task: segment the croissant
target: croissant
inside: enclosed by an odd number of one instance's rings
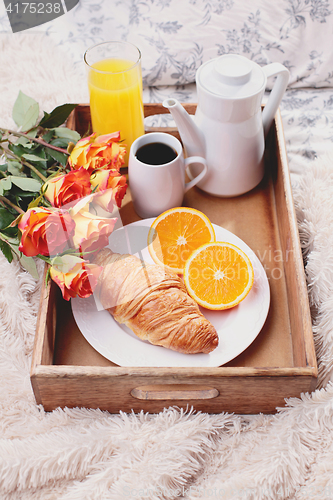
[[[114,253],[109,248],[103,248],[94,258],[94,263],[103,267],[96,291],[103,308],[109,311],[117,322],[125,324],[142,340],[183,353],[208,353],[214,350],[218,344],[218,335],[213,325],[204,317],[195,301],[188,295],[184,283],[178,275],[159,266],[145,263],[136,257],[128,254],[122,255]]]

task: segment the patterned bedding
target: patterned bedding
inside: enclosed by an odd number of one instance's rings
[[[317,157],[333,150],[333,51],[331,42],[333,30],[333,0],[282,0],[275,2],[263,0],[156,0],[79,0],[79,4],[66,14],[37,28],[55,40],[59,48],[71,54],[78,71],[84,76],[83,54],[87,48],[94,44],[113,39],[127,40],[138,46],[142,53],[142,61],[145,102],[160,102],[166,97],[172,96],[183,102],[196,102],[195,72],[202,63],[211,58],[226,53],[239,53],[262,65],[277,61],[283,63],[290,71],[290,82],[280,107],[284,125],[289,162],[293,180],[309,168]],[[11,31],[5,12],[0,9],[0,30]],[[168,117],[163,115],[158,121],[165,123]]]

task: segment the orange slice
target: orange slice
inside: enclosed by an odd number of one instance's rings
[[[200,246],[206,243],[215,241],[215,233],[212,225],[207,216],[195,209],[183,207],[169,209],[156,218],[149,231],[148,238],[148,248],[151,256],[154,262],[174,271],[179,274],[183,273],[185,263],[192,252]]]
[[[189,295],[199,304],[207,309],[218,310],[228,309],[237,305],[244,299],[252,288],[254,277],[253,268],[250,259],[243,251],[233,244],[222,242],[215,242],[203,245],[193,252],[187,261],[184,270],[184,281]]]

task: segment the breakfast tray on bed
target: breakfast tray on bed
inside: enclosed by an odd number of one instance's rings
[[[266,141],[264,179],[254,190],[237,198],[216,198],[193,187],[185,196],[184,205],[201,210],[216,224],[230,231],[243,240],[255,253],[260,260],[267,274],[271,297],[270,308],[265,324],[257,337],[247,349],[234,359],[219,367],[136,367],[116,365],[99,354],[84,338],[74,320],[70,303],[63,300],[57,286],[51,280],[42,290],[31,371],[31,381],[37,403],[42,404],[47,412],[61,406],[98,408],[114,413],[144,410],[153,413],[170,406],[189,407],[205,412],[272,413],[285,404],[285,398],[299,397],[302,392],[312,391],[316,387],[317,370],[306,284],[296,219],[292,196],[281,118],[278,112]],[[89,105],[79,105],[70,116],[67,125],[82,134],[88,130],[90,122]],[[129,189],[119,214],[123,225],[140,220],[133,208]],[[166,113],[165,108],[159,104],[146,104],[145,116]],[[162,130],[177,136],[176,129],[154,129],[148,131]],[[194,113],[196,105],[190,104],[184,106],[190,113]]]

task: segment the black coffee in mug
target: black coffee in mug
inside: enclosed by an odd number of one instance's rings
[[[136,153],[136,158],[143,163],[150,165],[160,165],[168,163],[174,160],[177,156],[177,152],[173,148],[166,144],[161,142],[154,142],[143,145],[139,148]]]

